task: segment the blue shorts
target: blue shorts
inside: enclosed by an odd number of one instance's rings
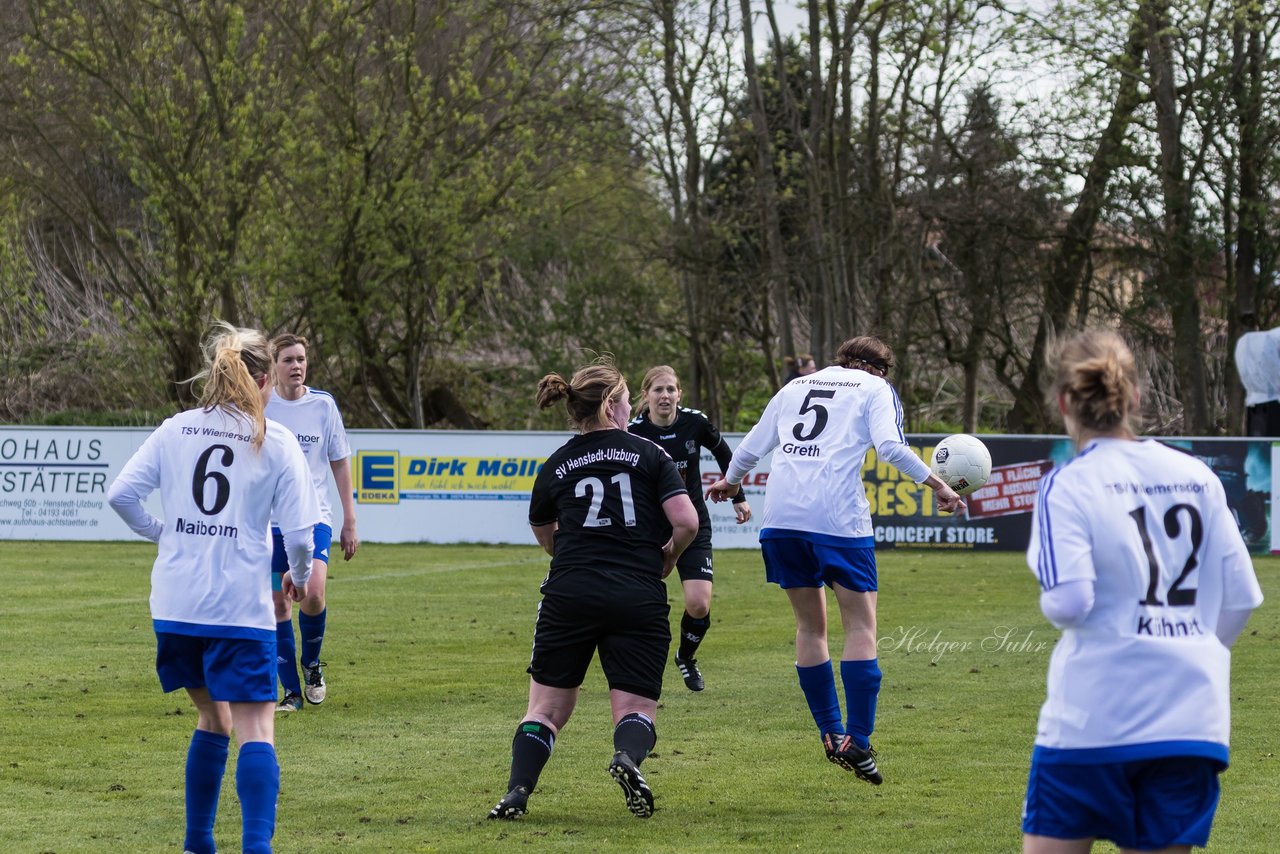
[[[272,526],[272,533],[273,548],[271,566],[273,591],[280,591],[282,587],[282,575],[289,571],[288,558],[285,549],[282,530]],[[329,561],[329,554],[332,536],[331,526],[323,523],[319,523],[313,527],[313,560],[320,560],[327,565]]]
[[[262,641],[239,638],[216,638],[157,632],[156,668],[163,690],[168,692],[183,688],[195,689],[207,688],[212,700],[231,702],[273,702],[277,699],[276,688],[277,670],[275,641]]]
[[[768,582],[779,584],[783,589],[840,585],[856,592],[869,592],[878,590],[878,583],[874,545],[860,546],[818,542],[802,537],[771,536],[760,540]]]
[[[1220,793],[1218,774],[1222,763],[1203,757],[1171,757],[1104,764],[1074,765],[1038,762],[1033,754],[1024,809],[1022,830],[1026,833],[1060,839],[1096,838],[1111,841],[1122,849],[1155,850],[1177,845],[1206,846]]]

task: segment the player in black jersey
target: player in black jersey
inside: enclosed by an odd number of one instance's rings
[[[703,691],[704,681],[696,660],[696,652],[710,626],[709,612],[713,581],[711,521],[703,496],[700,467],[701,448],[709,449],[723,472],[732,458],[732,451],[715,426],[700,411],[679,406],[681,388],[673,367],[662,365],[649,370],[643,379],[641,412],[630,422],[629,431],[659,444],[669,454],[681,473],[698,515],[699,529],[694,541],[676,563],[682,585],[685,609],[681,622],[680,639],[675,661],[687,687],[694,691]],[[732,501],[737,521],[741,525],[751,519],[751,509],[740,489]]]
[[[488,815],[494,819],[514,818],[527,812],[527,800],[550,756],[555,738],[573,712],[587,668],[597,648],[610,691],[615,752],[608,771],[623,789],[630,812],[645,819],[653,813],[653,794],[638,768],[657,740],[654,722],[671,635],[664,580],[698,530],[698,517],[674,462],[656,445],[629,434],[625,429],[632,409],[625,379],[606,359],[577,370],[568,384],[559,374],[549,374],[539,383],[537,402],[544,409],[565,398],[572,427],[579,433],[549,457],[536,476],[530,503],[530,523],[538,543],[552,556],[549,572],[542,584],[534,637],[528,707],[514,737],[508,791]]]

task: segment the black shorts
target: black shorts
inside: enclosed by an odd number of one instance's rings
[[[713,582],[712,553],[712,538],[710,526],[700,527],[694,539],[677,560],[677,570],[681,581],[699,580]]]
[[[655,700],[659,699],[671,637],[665,584],[657,577],[616,578],[588,571],[569,570],[544,585],[544,596],[538,607],[531,661],[527,671],[538,684],[567,689],[580,687],[596,649],[609,687]]]

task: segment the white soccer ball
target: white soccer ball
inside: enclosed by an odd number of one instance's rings
[[[942,439],[934,449],[930,466],[936,476],[962,496],[970,494],[985,485],[991,474],[992,460],[988,449],[978,438],[967,434],[953,434]]]

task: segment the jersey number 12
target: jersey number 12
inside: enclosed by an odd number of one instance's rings
[[[1180,587],[1198,564],[1198,552],[1203,539],[1203,529],[1200,515],[1194,506],[1187,504],[1175,504],[1163,516],[1163,528],[1170,539],[1178,538],[1183,530],[1178,518],[1180,511],[1185,511],[1188,517],[1188,532],[1191,542],[1191,551],[1180,573],[1167,590],[1167,604],[1171,606],[1194,606],[1196,599],[1196,588],[1184,589]],[[1160,606],[1166,604],[1158,597],[1158,584],[1161,574],[1148,527],[1145,507],[1140,506],[1129,514],[1137,525],[1148,562],[1149,581],[1145,598],[1139,601],[1141,605]]]

